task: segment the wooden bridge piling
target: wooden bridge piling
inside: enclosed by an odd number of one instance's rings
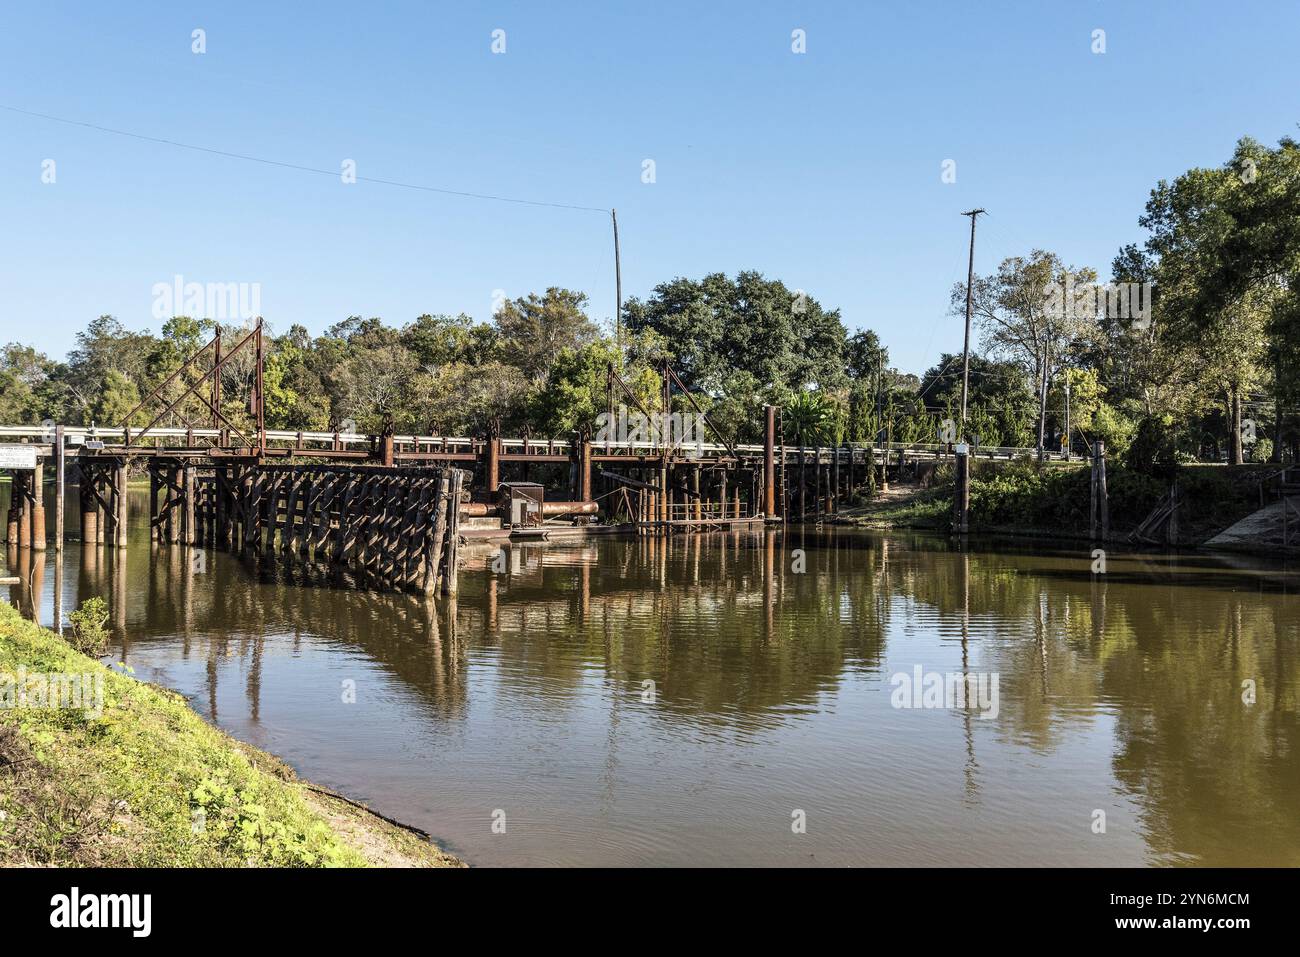
[[[434,594],[440,586],[444,595],[455,595],[456,550],[459,538],[459,497],[464,473],[457,469],[314,465],[251,466],[243,468],[237,480],[227,480],[220,470],[202,481],[215,499],[200,510],[207,528],[196,532],[199,541],[214,542],[223,538],[216,516],[227,516],[225,536],[233,549],[254,557],[275,555],[349,569],[370,586]],[[190,479],[182,485],[200,484],[192,469]]]

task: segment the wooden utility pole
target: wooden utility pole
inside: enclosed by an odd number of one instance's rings
[[[969,216],[971,221],[965,313],[965,326],[961,399],[961,418],[958,439],[959,443],[965,441],[965,428],[967,416],[969,374],[970,341],[973,286],[973,261],[976,217],[986,211],[981,208],[961,213],[965,216]]]
[[[611,215],[613,227],[614,253],[616,276],[616,345],[621,365],[622,359],[621,336],[621,267],[617,218],[615,209],[611,209]]]
[[[1281,464],[1282,460],[1283,428],[1283,414],[1281,402],[1282,386],[1282,362],[1280,349],[1275,357],[1274,430],[1274,443],[1271,460],[1275,464]]]
[[[1070,443],[1071,439],[1070,432],[1071,427],[1070,418],[1070,403],[1071,393],[1070,380],[1067,372],[1064,381],[1065,403],[1065,438],[1064,449],[1067,462],[1071,460],[1070,451],[1071,447]]]

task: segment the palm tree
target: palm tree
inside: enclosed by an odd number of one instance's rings
[[[817,392],[802,391],[792,397],[783,410],[784,430],[798,445],[810,446],[830,444],[834,441],[835,427],[835,411],[825,396]]]

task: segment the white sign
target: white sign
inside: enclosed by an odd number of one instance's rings
[[[954,446],[954,452],[958,455],[965,455],[969,453],[969,445],[965,443],[959,443]]]
[[[37,457],[35,447],[30,445],[10,444],[2,444],[0,448],[0,469],[35,469]]]

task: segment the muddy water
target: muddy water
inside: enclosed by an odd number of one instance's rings
[[[1110,555],[1100,575],[1086,547],[978,545],[962,551],[941,537],[808,530],[651,539],[603,538],[546,547],[471,549],[456,605],[338,589],[314,569],[150,545],[141,526],[125,553],[70,545],[60,568],[63,612],[95,593],[111,601],[117,657],[141,678],[174,687],[223,729],[286,758],[303,774],[426,829],[474,864],[1113,865],[1300,865],[1300,574],[1294,566],[1203,556]],[[9,553],[35,590],[14,586],[10,596],[51,624],[57,567],[50,551],[38,562]],[[974,675],[975,694],[925,693],[928,680]]]

